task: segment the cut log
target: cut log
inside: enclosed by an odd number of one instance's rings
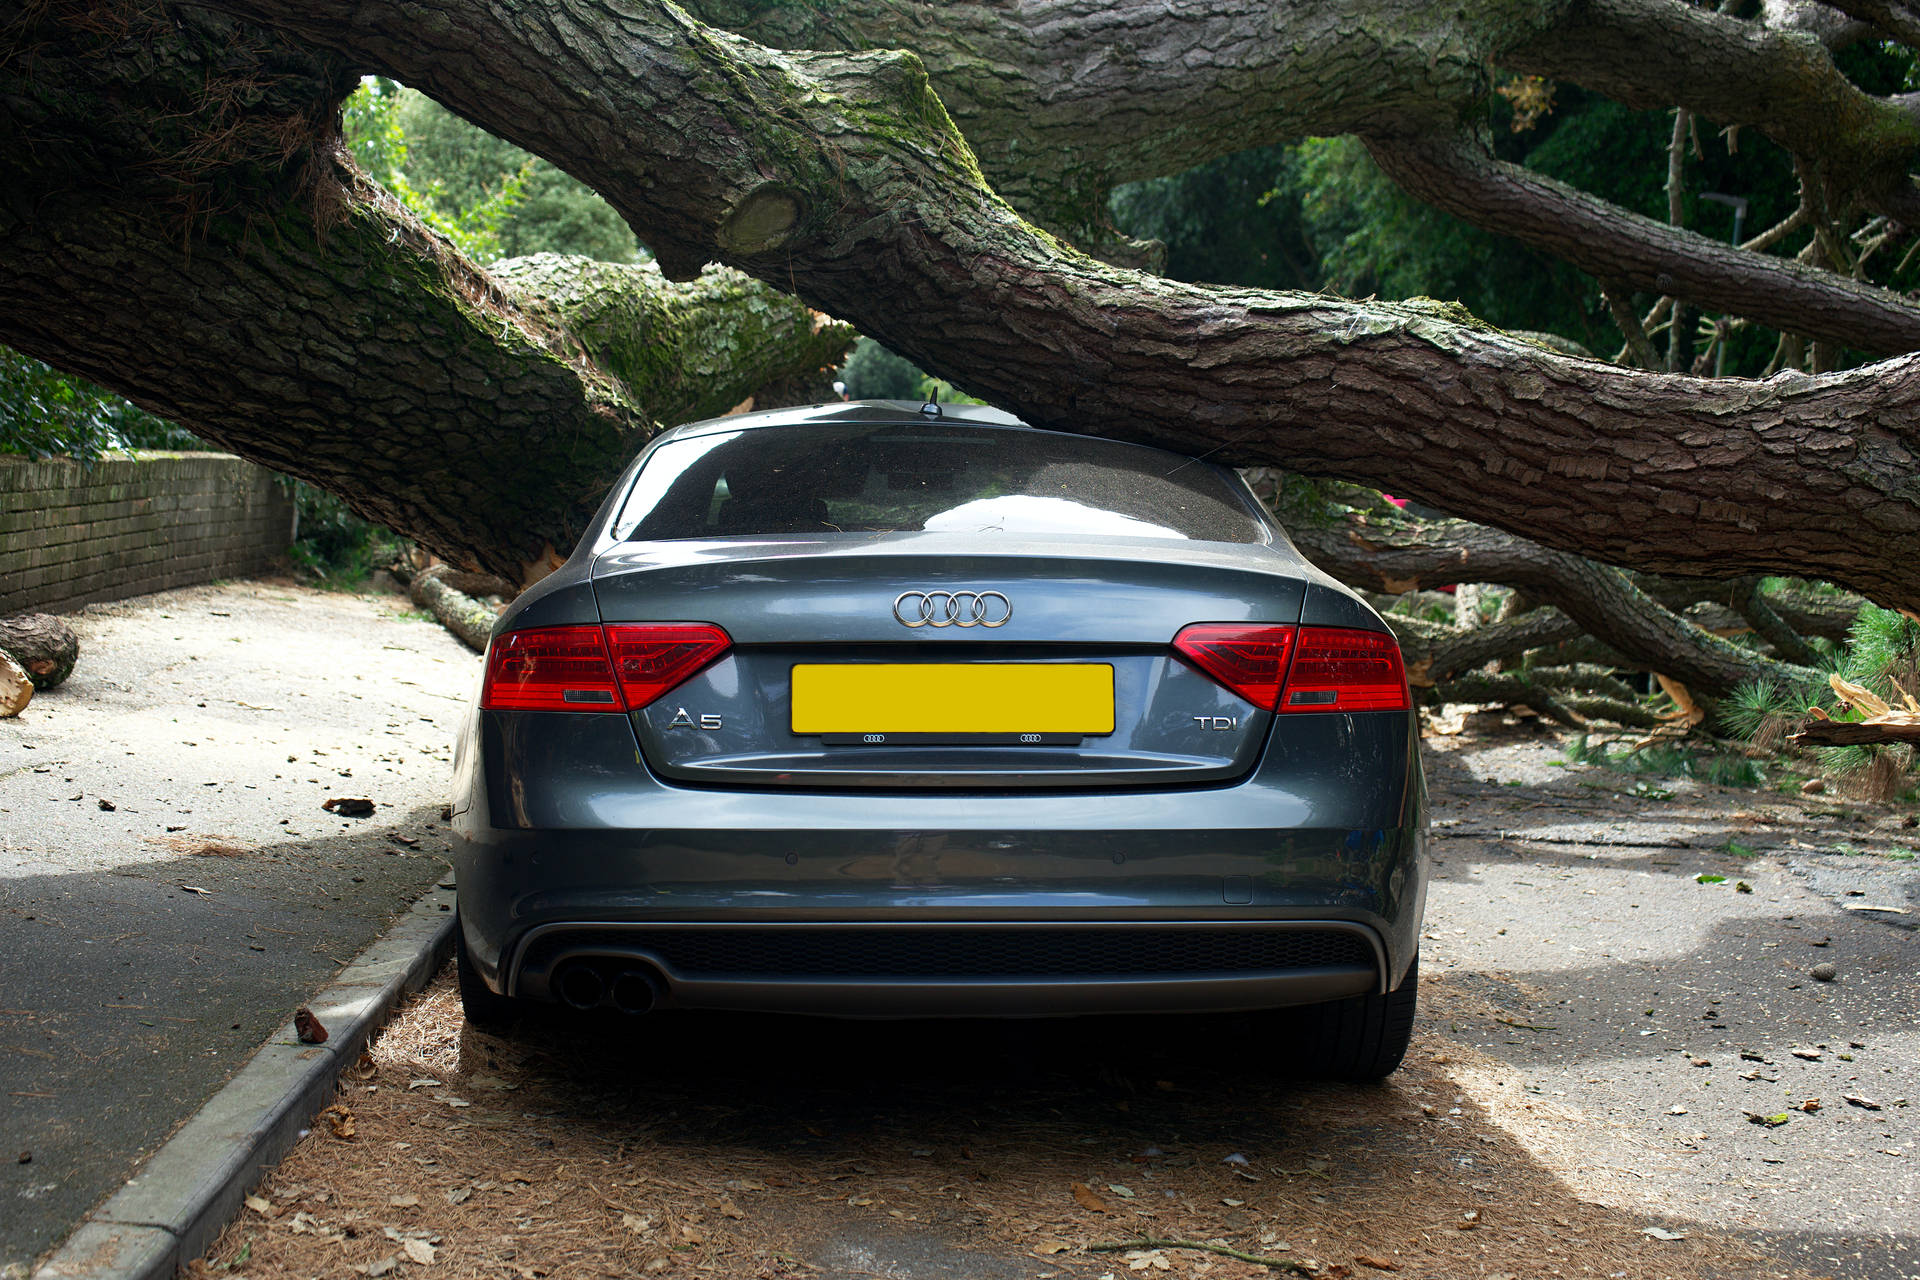
[[[1789,742],[1797,746],[1851,746],[1905,744],[1920,745],[1920,718],[1907,713],[1893,713],[1886,717],[1874,717],[1858,722],[1846,722],[1814,718],[1801,731],[1789,736]]]
[[[56,687],[69,676],[77,660],[78,637],[65,621],[53,615],[33,613],[0,618],[0,652],[9,655],[24,669],[36,689],[44,690]]]
[[[437,565],[416,575],[410,587],[410,597],[416,604],[432,613],[446,628],[476,652],[485,652],[497,614],[490,608],[455,588],[448,580],[456,571],[445,565]]]
[[[26,670],[4,652],[0,652],[0,718],[16,717],[29,703],[34,693],[34,686]]]

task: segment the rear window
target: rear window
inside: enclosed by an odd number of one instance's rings
[[[1060,533],[1248,543],[1264,542],[1264,528],[1227,479],[1209,466],[1159,451],[1102,440],[1007,428],[968,428],[951,425],[833,424],[718,432],[665,443],[648,458],[613,528],[614,537],[634,541],[908,531],[1029,534]]]

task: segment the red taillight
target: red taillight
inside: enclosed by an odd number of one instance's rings
[[[1197,624],[1183,629],[1173,641],[1176,650],[1217,681],[1258,707],[1285,712],[1382,710],[1407,710],[1410,703],[1399,646],[1390,634],[1356,629],[1237,624]]]
[[[1294,627],[1223,624],[1197,624],[1184,628],[1174,639],[1174,648],[1215,680],[1262,709],[1273,710],[1287,672],[1294,636]]]
[[[531,629],[503,634],[490,645],[481,699],[483,710],[627,711],[640,709],[697,672],[731,645],[726,632],[710,624],[626,624],[611,626],[568,626]]]
[[[1324,711],[1406,710],[1411,706],[1400,649],[1392,634],[1367,630],[1301,626],[1280,712]]]
[[[607,639],[619,685],[631,710],[639,711],[698,672],[730,647],[730,637],[720,627],[710,624],[623,624],[606,626]]]

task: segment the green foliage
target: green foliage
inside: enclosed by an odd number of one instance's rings
[[[896,354],[872,338],[862,336],[856,343],[840,375],[851,398],[909,400],[921,396],[928,376],[910,361]]]
[[[923,377],[917,396],[924,402],[935,402],[945,404],[985,405],[987,402],[960,391],[951,383],[931,376]]]
[[[1690,778],[1713,785],[1742,788],[1760,787],[1766,782],[1765,770],[1757,762],[1737,753],[1699,750],[1675,743],[1659,743],[1620,750],[1608,743],[1594,743],[1583,733],[1563,747],[1569,762],[1591,765],[1622,773],[1667,778]],[[1649,798],[1670,798],[1671,793],[1657,797],[1649,794]]]
[[[366,521],[351,511],[340,497],[300,481],[290,481],[298,515],[299,538],[288,548],[288,556],[298,570],[325,590],[358,590],[372,571],[395,560],[405,541],[382,526]]]
[[[1216,159],[1185,174],[1128,184],[1114,190],[1110,207],[1115,223],[1137,238],[1161,240],[1167,247],[1167,272],[1173,279],[1311,291],[1324,283],[1321,255],[1310,237],[1299,194],[1301,161],[1298,147],[1283,145],[1259,148]]]
[[[1903,706],[1901,692],[1920,696],[1920,625],[1903,614],[1867,603],[1863,605],[1849,633],[1847,648],[1838,673],[1845,679],[1868,688],[1894,706]],[[1902,745],[1881,746],[1836,746],[1819,748],[1817,755],[1823,770],[1849,780],[1873,798],[1886,799],[1904,790],[1916,757],[1913,747]],[[1857,711],[1834,712],[1835,719],[1854,720],[1862,718]]]
[[[45,363],[0,346],[0,451],[38,457],[68,456],[85,464],[110,450],[157,449],[199,449],[207,446],[191,433],[84,380],[59,373]]]
[[[467,256],[480,263],[548,251],[618,262],[633,262],[643,255],[635,237],[616,212],[588,188],[560,170],[452,114],[424,95],[386,79],[370,78],[346,101],[344,124],[349,145],[360,165],[427,223],[448,236]]]
[[[1759,680],[1740,686],[1716,708],[1719,720],[1730,733],[1765,749],[1771,749],[1780,745],[1788,728],[1805,710],[1813,693],[1806,688],[1784,687],[1771,681]]]
[[[529,156],[519,166],[495,174],[481,187],[451,194],[444,179],[433,174],[429,156],[417,159],[405,125],[408,102],[421,96],[385,79],[369,78],[351,95],[343,108],[343,124],[348,145],[367,172],[388,189],[425,223],[448,238],[465,256],[483,264],[507,255],[502,228],[512,211],[522,202],[536,162]],[[423,184],[409,177],[408,168],[429,175]]]

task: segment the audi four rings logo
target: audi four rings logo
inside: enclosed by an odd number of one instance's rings
[[[897,596],[893,604],[893,614],[899,622],[909,628],[954,626],[965,628],[980,626],[991,628],[1002,626],[1010,619],[1012,607],[1008,597],[997,591],[976,592],[910,591]]]

